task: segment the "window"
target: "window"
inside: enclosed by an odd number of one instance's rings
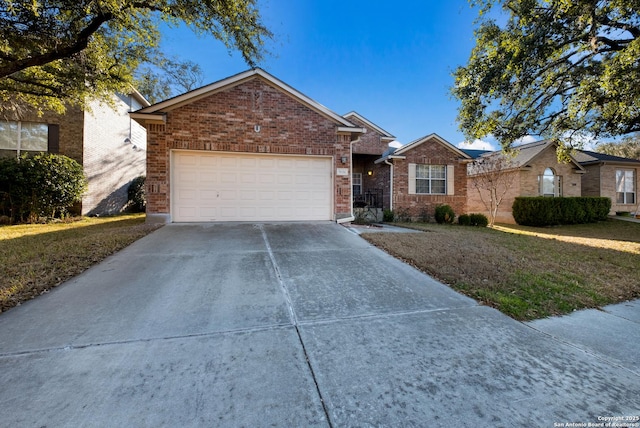
[[[19,156],[21,151],[33,151],[44,152],[48,151],[49,129],[48,124],[30,122],[0,121],[0,150],[15,150]]]
[[[636,199],[635,196],[635,187],[634,170],[616,170],[616,202],[619,204],[635,204]]]
[[[418,164],[416,167],[416,185],[415,189],[417,194],[446,194],[446,165],[428,165]]]
[[[548,168],[544,170],[544,174],[538,177],[539,183],[539,192],[541,196],[557,197],[562,196],[561,187],[561,177],[556,175],[552,168]]]
[[[353,194],[354,196],[361,195],[362,193],[362,174],[360,173],[353,173],[352,176],[352,188]]]

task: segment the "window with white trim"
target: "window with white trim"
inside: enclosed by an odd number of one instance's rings
[[[634,170],[616,170],[616,203],[621,204],[635,204],[636,199],[635,192],[636,192],[635,187]]]
[[[416,164],[416,178],[415,176],[416,183],[416,194],[446,194],[446,185],[447,181],[446,170],[446,165],[434,165]]]
[[[4,121],[0,120],[0,150],[11,150],[16,151],[18,156],[21,152],[28,151],[44,152],[48,151],[49,129],[49,125],[44,123],[13,121]]]
[[[352,176],[352,186],[353,194],[354,196],[361,195],[362,193],[362,174],[360,173],[353,173]]]
[[[554,197],[558,197],[562,196],[562,177],[557,175],[552,168],[546,168],[543,174],[538,177],[539,185],[539,194],[542,196]]]

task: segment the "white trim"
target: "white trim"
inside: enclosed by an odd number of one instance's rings
[[[355,117],[360,121],[364,123],[369,127],[381,134],[383,140],[386,139],[392,141],[396,138],[393,135],[381,128],[362,116],[358,112],[352,111],[342,116],[347,120],[351,117]]]
[[[352,126],[353,127],[338,127],[336,132],[353,133],[359,133],[363,134],[366,133],[366,128],[364,128]]]
[[[449,195],[453,195],[455,194],[454,189],[455,178],[454,165],[446,165],[446,194]]]
[[[412,195],[416,194],[416,164],[414,163],[409,163],[408,166],[408,195]]]
[[[162,123],[162,124],[166,123],[166,114],[158,114],[140,113],[140,109],[136,112],[129,113],[130,117],[140,123],[143,124],[146,122]]]
[[[430,140],[434,140],[453,152],[466,159],[471,159],[471,157],[441,137],[434,133],[433,133],[426,136],[413,141],[401,147],[393,153],[394,155],[398,155],[403,153],[416,147]]]

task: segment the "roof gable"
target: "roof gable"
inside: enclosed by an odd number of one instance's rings
[[[434,133],[428,135],[413,141],[397,149],[392,155],[401,155],[406,152],[413,149],[426,142],[430,141],[434,141],[449,150],[455,153],[461,157],[467,159],[472,159],[469,155],[460,149],[456,147],[441,137]]]
[[[254,79],[261,79],[270,86],[285,93],[297,101],[330,120],[337,124],[339,127],[350,128],[345,130],[356,132],[363,132],[363,129],[356,126],[343,117],[332,111],[323,105],[308,97],[260,68],[255,68],[229,77],[158,103],[152,105],[141,109],[131,114],[134,119],[139,119],[144,120],[146,115],[152,120],[156,120],[162,115],[181,106],[191,103],[219,92],[233,87]]]
[[[382,140],[386,140],[391,141],[395,140],[395,136],[378,126],[361,115],[354,111],[352,111],[342,116],[348,120],[355,119],[360,122],[370,129],[375,131],[381,135]]]
[[[510,162],[510,168],[516,169],[525,167],[532,162],[546,151],[551,149],[556,150],[559,144],[551,140],[542,140],[531,143],[521,145],[513,148],[514,155]],[[489,152],[480,156],[479,158],[497,156],[505,156],[504,152],[500,151],[493,152]],[[569,156],[571,163],[579,170],[583,171],[584,169],[576,159],[571,155]]]

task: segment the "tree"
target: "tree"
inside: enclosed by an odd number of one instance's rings
[[[515,152],[508,153],[493,153],[477,158],[474,162],[469,165],[469,172],[470,184],[472,188],[477,190],[481,201],[489,214],[489,227],[493,227],[498,211],[499,207],[508,191],[511,187],[516,175],[514,169],[513,156]]]
[[[134,75],[136,88],[150,103],[155,103],[168,98],[178,93],[186,92],[195,89],[203,84],[203,73],[201,67],[197,64],[190,61],[181,61],[176,58],[167,58],[159,54],[156,60],[139,68]]]
[[[636,135],[635,136],[629,137],[620,142],[610,142],[601,144],[596,147],[596,151],[606,154],[616,156],[640,160],[640,136]]]
[[[138,66],[152,59],[160,40],[158,25],[161,20],[173,26],[184,23],[198,34],[212,36],[220,40],[230,49],[237,49],[249,65],[254,66],[264,55],[264,41],[273,36],[262,23],[255,0],[0,0],[0,102],[6,110],[26,104],[39,110],[50,109],[63,112],[66,104],[83,105],[88,96],[106,100],[112,91],[127,91]]]
[[[454,72],[455,82],[452,92],[461,103],[458,118],[461,129],[470,140],[493,134],[506,149],[516,140],[527,135],[538,135],[544,138],[562,137],[571,145],[579,145],[581,137],[586,135],[596,138],[624,135],[640,131],[640,25],[640,0],[470,0],[473,5],[480,7],[479,26],[475,33],[476,43],[467,65],[460,67]],[[503,16],[496,17],[496,5],[502,5]],[[498,25],[496,18],[506,18],[505,25]]]

